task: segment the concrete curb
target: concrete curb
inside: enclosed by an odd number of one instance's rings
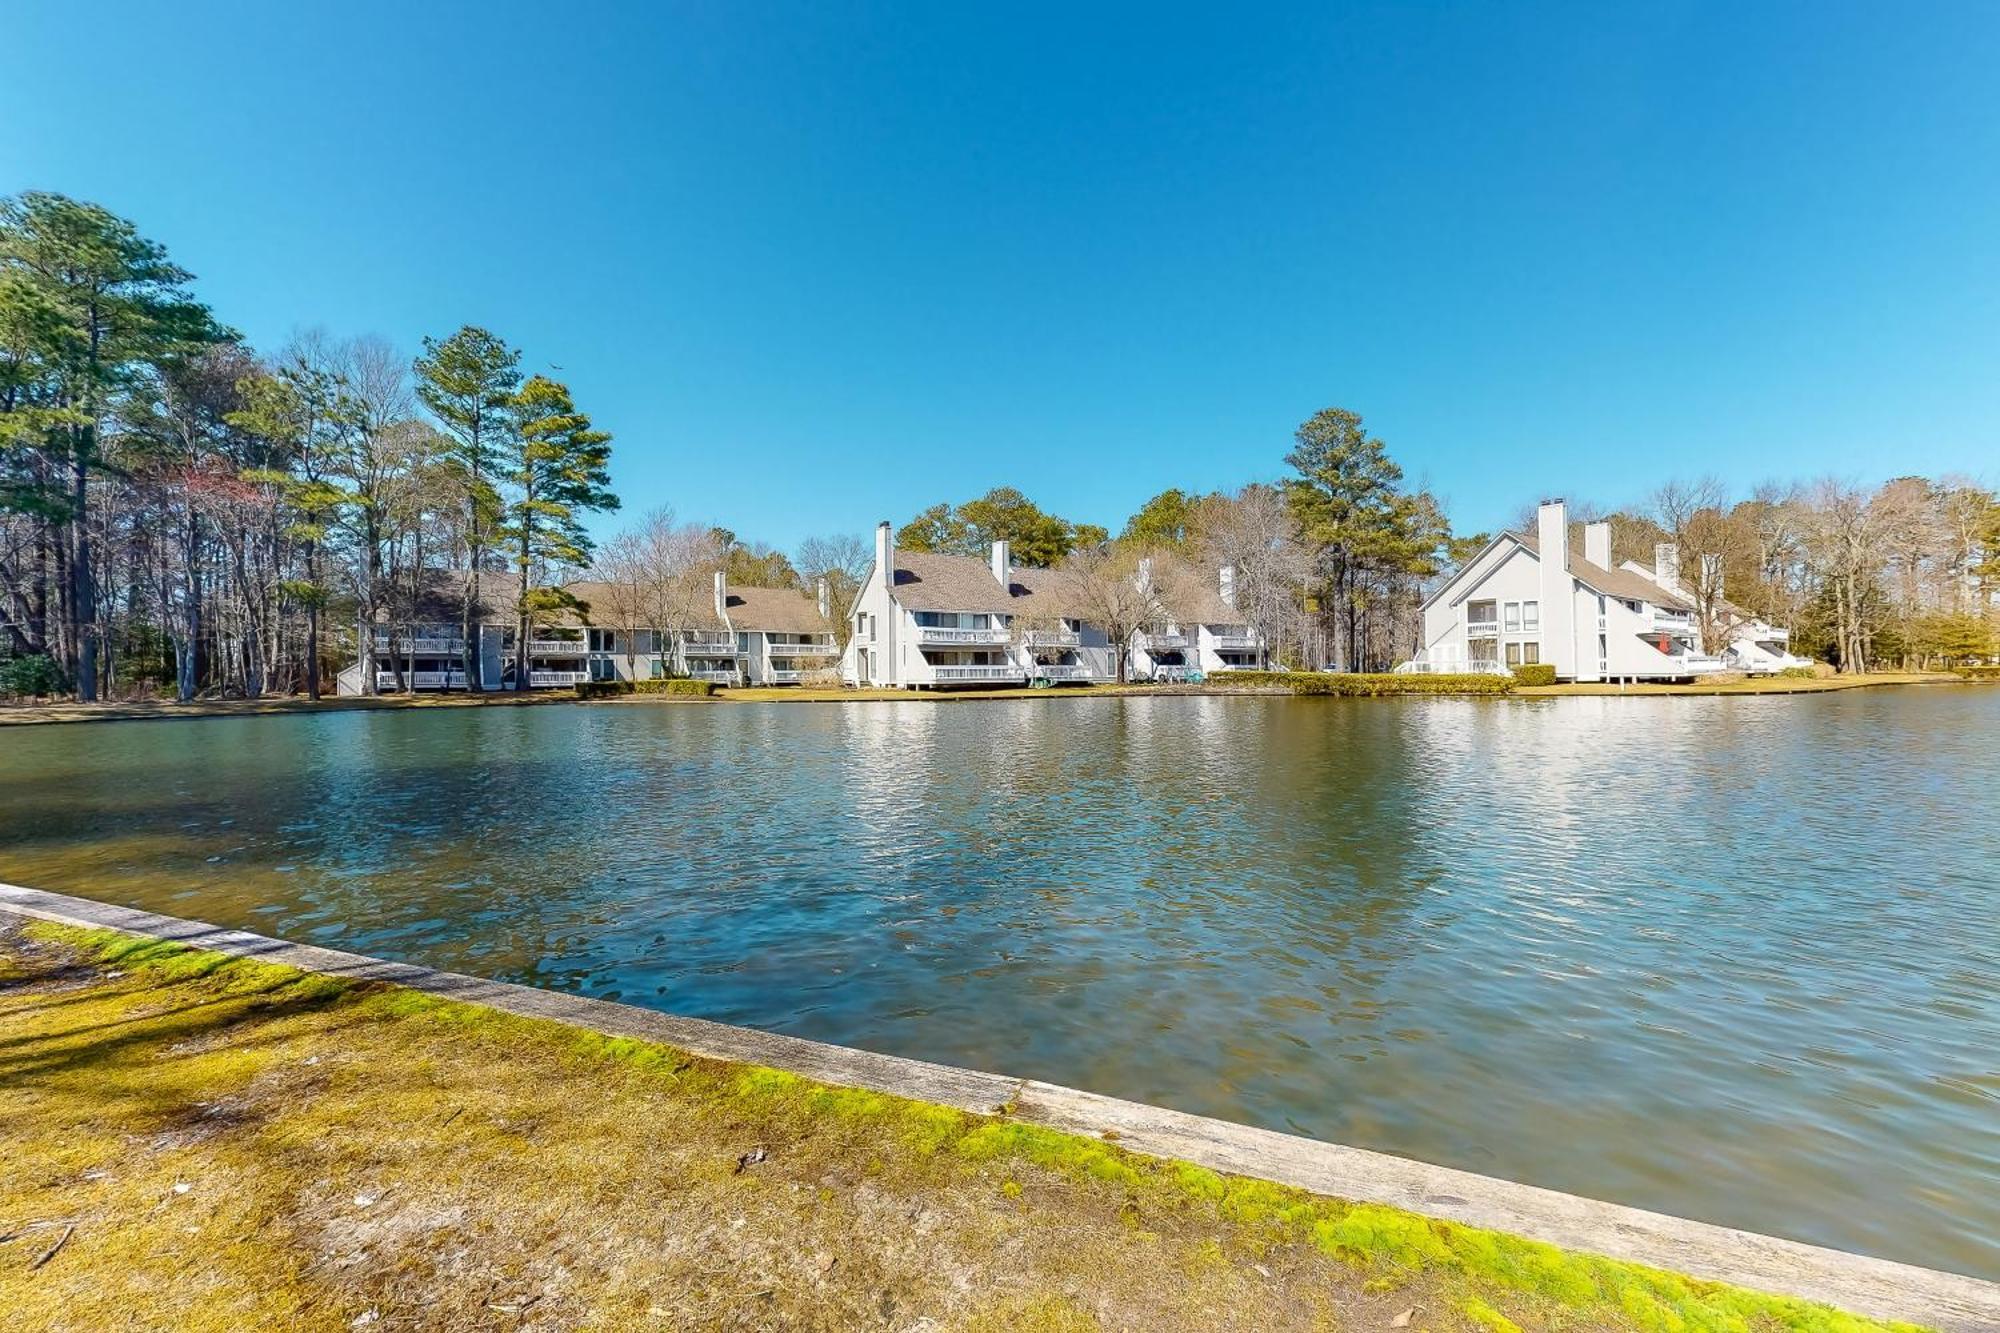
[[[445,997],[616,1035],[659,1042],[712,1058],[776,1068],[822,1081],[993,1115],[1005,1106],[1014,1119],[1086,1135],[1114,1137],[1122,1148],[1358,1202],[1376,1203],[1715,1281],[1807,1299],[1873,1317],[1899,1319],[1954,1333],[2000,1329],[2000,1284],[1636,1209],[1466,1172],[1034,1081],[961,1069],[332,950],[66,895],[0,883],[0,912],[75,926],[108,928],[328,975],[393,983]]]

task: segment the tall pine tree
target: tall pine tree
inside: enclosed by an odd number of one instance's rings
[[[516,691],[529,688],[528,649],[536,616],[558,610],[580,608],[565,588],[537,588],[537,575],[551,565],[579,565],[588,560],[593,546],[580,518],[585,512],[617,509],[619,501],[609,488],[610,433],[593,428],[589,416],[577,410],[568,387],[538,374],[528,379],[510,401],[512,449],[503,466],[503,478],[514,490],[505,510],[504,537],[512,548],[521,583],[516,616]]]

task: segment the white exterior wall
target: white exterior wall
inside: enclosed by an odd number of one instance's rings
[[[1191,664],[1205,673],[1223,671],[1261,668],[1266,662],[1262,638],[1248,624],[1201,624],[1195,626],[1191,639]],[[1252,660],[1247,666],[1226,662],[1222,655],[1225,651],[1237,656],[1248,656]],[[1225,648],[1222,640],[1247,638],[1252,646],[1246,647],[1233,643]]]
[[[1467,609],[1470,602],[1490,600],[1496,602],[1496,617],[1505,602],[1538,602],[1539,631],[1504,632],[1494,642],[1493,660],[1505,662],[1504,643],[1536,641],[1541,662],[1557,664],[1558,674],[1564,674],[1553,645],[1543,592],[1539,560],[1515,542],[1505,540],[1476,560],[1458,580],[1424,610],[1424,647],[1427,660],[1441,670],[1465,669],[1472,659],[1472,640],[1467,631]]]

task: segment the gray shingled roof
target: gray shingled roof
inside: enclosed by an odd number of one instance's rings
[[[1069,570],[1017,567],[1011,571],[1012,608],[1018,615],[1087,618],[1088,601],[1080,578]]]
[[[987,561],[978,557],[898,550],[894,554],[893,594],[906,609],[918,611],[984,612],[1010,614],[1017,609],[1008,593],[995,578]]]
[[[728,592],[727,610],[731,622],[737,630],[809,634],[828,634],[832,627],[819,612],[815,595],[797,590],[752,587],[732,588]]]
[[[1597,592],[1623,599],[1647,602],[1657,606],[1681,610],[1693,610],[1691,603],[1646,578],[1623,569],[1607,569],[1588,560],[1574,547],[1569,553],[1569,570],[1576,578]],[[1527,534],[1515,532],[1509,534],[1539,559],[1538,538]]]

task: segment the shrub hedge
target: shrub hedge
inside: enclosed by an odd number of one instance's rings
[[[1520,682],[1507,676],[1480,674],[1424,674],[1232,671],[1211,676],[1211,683],[1230,685],[1280,686],[1302,695],[1359,696],[1462,694],[1492,695],[1509,693]]]
[[[619,680],[584,682],[576,687],[577,697],[585,699],[607,698],[633,694],[656,694],[710,696],[715,693],[716,685],[712,681],[680,678],[633,681]]]
[[[1981,680],[2000,681],[2000,665],[1971,665],[1954,668],[1957,675],[1968,680]]]
[[[1556,684],[1555,665],[1548,663],[1536,663],[1516,666],[1511,669],[1515,684],[1522,686],[1543,686]]]
[[[1775,673],[1779,678],[1814,679],[1820,674],[1812,667],[1786,667]]]

